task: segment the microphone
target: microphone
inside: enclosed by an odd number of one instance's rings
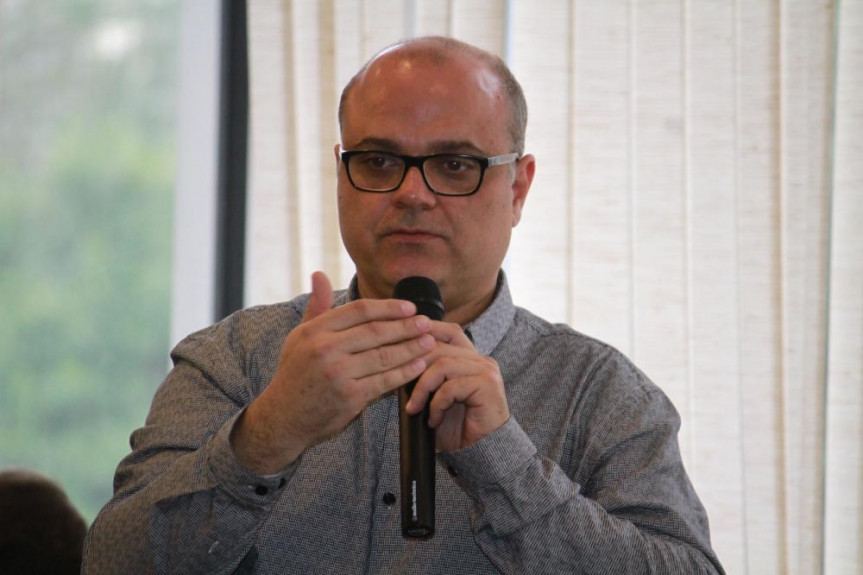
[[[399,405],[401,517],[402,535],[409,538],[428,538],[434,534],[435,518],[435,431],[428,426],[429,408],[428,402],[420,413],[408,416],[405,406],[417,382],[417,378],[398,389]],[[439,290],[435,282],[429,278],[414,276],[399,281],[395,287],[393,297],[410,301],[416,305],[417,313],[438,321],[442,320],[444,311]]]

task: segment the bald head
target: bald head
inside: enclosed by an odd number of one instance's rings
[[[527,117],[527,105],[520,85],[504,62],[497,56],[466,43],[451,38],[435,36],[417,38],[397,43],[382,50],[367,62],[351,79],[342,92],[339,107],[339,119],[340,127],[344,127],[344,120],[353,88],[365,79],[382,59],[396,55],[426,61],[438,66],[444,66],[452,62],[471,62],[488,71],[497,79],[501,93],[506,102],[509,113],[508,128],[512,144],[512,150],[523,155]]]

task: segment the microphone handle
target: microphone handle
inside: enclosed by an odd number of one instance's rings
[[[435,431],[428,426],[429,410],[428,403],[421,412],[414,415],[408,415],[405,410],[405,406],[418,380],[416,379],[398,389],[399,405],[401,501],[401,523],[403,536],[410,538],[428,538],[434,534],[435,518]]]

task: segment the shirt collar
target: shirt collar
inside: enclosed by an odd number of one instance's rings
[[[505,273],[500,269],[497,282],[495,298],[486,310],[472,322],[464,328],[473,342],[478,352],[484,355],[490,355],[497,346],[512,325],[516,310],[512,301]],[[339,305],[359,299],[358,283],[356,275],[351,280],[348,289],[338,295],[335,300],[334,305]]]
[[[500,269],[498,277],[495,297],[490,306],[472,322],[465,327],[465,331],[468,332],[478,352],[484,355],[490,355],[500,342],[512,325],[516,310],[513,304],[505,273]]]

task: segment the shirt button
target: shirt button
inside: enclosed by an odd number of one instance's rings
[[[384,504],[388,505],[386,506],[391,506],[396,502],[396,498],[394,494],[390,492],[388,492],[384,494],[382,499]]]
[[[269,490],[266,486],[262,485],[257,485],[254,490],[257,495],[262,496],[267,495],[269,491]]]

